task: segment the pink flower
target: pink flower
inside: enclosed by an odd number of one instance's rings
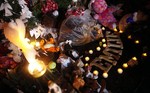
[[[107,8],[107,4],[105,0],[95,0],[95,1],[92,5],[93,8],[96,13],[100,13],[104,12]]]
[[[45,5],[43,5],[42,9],[41,9],[43,13],[45,13],[57,10],[58,8],[58,4],[52,0],[47,0]]]

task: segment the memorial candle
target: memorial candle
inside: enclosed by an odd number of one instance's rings
[[[33,68],[38,69],[39,69],[39,66],[41,66],[40,68],[43,70],[38,70],[44,74],[43,71],[45,72],[46,70],[46,66],[42,64],[43,65],[39,65],[42,63],[43,63],[43,62],[37,59],[36,58],[37,53],[33,46],[28,43],[25,37],[26,31],[25,26],[22,20],[18,19],[16,19],[15,22],[11,22],[4,26],[4,34],[7,39],[19,48],[21,49],[25,57],[29,63],[30,66],[32,63],[32,67],[35,63],[36,67],[38,63],[39,64],[37,68],[35,67]],[[30,74],[39,74],[39,72],[35,71],[38,73],[33,72],[35,73],[30,72],[30,71],[29,69]],[[42,76],[40,75],[35,75],[38,76]]]

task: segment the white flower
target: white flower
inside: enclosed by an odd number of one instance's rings
[[[12,9],[12,8],[8,2],[6,1],[8,0],[5,0],[5,2],[1,4],[0,8],[0,12],[1,10],[5,10],[5,16],[9,16],[13,15],[11,11]]]
[[[44,28],[39,24],[37,27],[29,31],[30,32],[30,36],[33,37],[34,35],[36,39],[40,37],[41,35],[41,38],[44,34],[45,32],[46,34],[46,29]]]
[[[58,16],[59,14],[60,13],[56,10],[52,13],[54,16]]]
[[[33,12],[29,11],[29,9],[26,4],[28,4],[23,0],[18,0],[19,3],[22,9],[21,11],[21,15],[20,19],[24,21],[24,23],[28,21],[27,18],[31,18],[32,17],[32,13]]]
[[[18,0],[18,3],[21,5],[23,5],[28,4],[23,0]]]

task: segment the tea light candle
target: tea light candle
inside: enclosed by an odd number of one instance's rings
[[[125,62],[123,65],[124,68],[127,68],[128,66],[127,62],[126,64]]]
[[[89,54],[93,54],[93,50],[89,50]]]
[[[142,56],[146,57],[147,55],[147,53],[143,53]]]
[[[136,57],[132,57],[132,60],[137,61],[137,58]]]
[[[85,57],[85,61],[89,61],[91,59],[89,57]]]
[[[104,49],[107,45],[108,44],[103,44]]]
[[[124,71],[120,68],[117,69],[117,70],[119,74],[122,74],[123,72]]]
[[[108,78],[108,73],[106,72],[104,72],[103,75],[104,78]]]
[[[102,49],[99,47],[97,47],[96,50],[99,51]]]
[[[100,73],[96,70],[94,70],[93,73],[94,75],[98,75]]]
[[[103,30],[105,30],[105,27],[100,28]]]
[[[106,38],[105,40],[103,37],[102,42],[106,42]]]
[[[139,40],[135,40],[135,44],[139,44]]]

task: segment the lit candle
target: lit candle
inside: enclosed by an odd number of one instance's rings
[[[139,40],[135,40],[135,44],[139,44]]]
[[[102,42],[106,42],[106,38],[105,40],[103,37]]]
[[[33,63],[29,63],[28,68],[29,73],[34,77],[37,78],[42,76],[46,71],[46,67],[44,63],[42,62],[44,61],[40,61]]]
[[[91,59],[89,57],[85,57],[85,61],[89,61]]]
[[[145,57],[147,56],[147,53],[145,53],[141,54]]]
[[[121,31],[120,29],[119,33],[123,33],[122,29]]]
[[[36,51],[33,46],[34,45],[30,45],[25,38],[25,35],[26,31],[25,26],[22,20],[18,19],[17,18],[15,22],[12,22],[8,23],[8,25],[4,27],[4,34],[7,39],[19,48],[21,49],[25,57],[29,63],[29,68],[32,63],[32,67],[33,65],[34,64],[41,64],[42,62],[40,60],[36,59],[37,52]],[[45,67],[44,62],[42,66],[42,68],[43,68]],[[46,69],[42,69],[45,70],[46,70]]]
[[[105,27],[100,28],[103,30],[105,30]]]
[[[104,72],[103,75],[104,78],[107,78],[108,77],[108,73],[106,72]]]
[[[97,47],[96,50],[99,51],[102,49],[99,47]]]
[[[130,39],[133,37],[130,35],[129,34],[127,38]]]
[[[86,66],[84,67],[88,66],[88,64],[87,62],[84,66]]]
[[[93,50],[89,50],[89,53],[92,54],[93,54]]]
[[[93,73],[94,75],[98,75],[100,73],[96,70],[94,70]]]
[[[132,60],[136,61],[138,59],[136,57],[132,57]]]
[[[107,45],[108,44],[103,44],[103,47],[106,47]]]
[[[98,74],[100,73],[96,70],[94,70],[93,73],[93,79],[98,79]]]
[[[118,32],[117,28],[114,28],[115,33],[117,30]]]
[[[124,68],[127,68],[128,66],[127,62],[126,64],[125,62],[123,65]]]
[[[122,74],[123,72],[124,71],[120,68],[117,69],[117,70],[119,74]]]

